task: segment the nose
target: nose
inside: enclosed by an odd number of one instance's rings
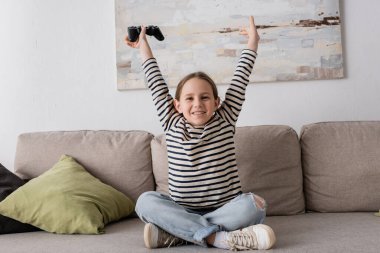
[[[201,99],[197,98],[195,100],[194,98],[193,105],[193,106],[197,107],[201,107],[202,103]]]

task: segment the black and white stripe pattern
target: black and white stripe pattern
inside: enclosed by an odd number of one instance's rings
[[[188,208],[198,209],[219,207],[235,197],[241,192],[241,187],[236,162],[234,141],[235,125],[245,99],[245,91],[257,54],[253,50],[244,49],[242,53],[233,78],[225,96],[225,100],[209,122],[204,127],[195,127],[189,124],[184,117],[175,110],[172,97],[159,69],[156,59],[152,58],[143,63],[143,67],[161,123],[166,134],[169,166],[169,191],[172,198],[178,203]]]

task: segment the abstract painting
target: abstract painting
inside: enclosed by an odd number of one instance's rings
[[[253,15],[261,38],[258,52],[258,56],[250,82],[264,82],[333,79],[343,78],[343,64],[339,0],[215,0],[211,1],[203,0],[115,0],[116,51],[117,83],[118,90],[142,89],[146,88],[145,80],[141,65],[139,50],[130,48],[124,44],[124,39],[127,34],[127,27],[141,25],[158,25],[165,37],[165,41],[159,41],[152,37],[148,38],[155,57],[158,62],[165,79],[170,87],[175,87],[182,77],[192,72],[201,70],[209,74],[217,84],[224,84],[229,83],[241,52],[245,47],[248,38],[238,33],[241,28],[249,25],[249,16]]]

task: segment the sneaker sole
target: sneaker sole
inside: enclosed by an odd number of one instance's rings
[[[157,245],[153,245],[153,243],[151,242],[157,241],[157,238],[153,238],[152,230],[155,229],[155,225],[151,224],[152,223],[147,223],[144,228],[144,242],[146,247],[150,249],[157,248]]]
[[[259,224],[255,226],[262,228],[266,231],[268,236],[267,240],[267,244],[265,245],[260,245],[261,247],[257,249],[262,250],[267,250],[271,248],[272,248],[276,241],[276,237],[274,232],[272,228],[264,224]]]

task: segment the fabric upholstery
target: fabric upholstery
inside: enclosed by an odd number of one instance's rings
[[[155,136],[152,140],[151,144],[152,156],[152,160],[153,172],[155,180],[156,187],[156,191],[167,194],[169,193],[168,184],[168,162],[166,145],[165,136],[163,135],[158,135],[160,136]]]
[[[73,157],[93,175],[109,185],[122,192],[135,201],[141,193],[154,189],[154,180],[152,171],[150,142],[154,135],[143,131],[56,131],[54,132],[27,133],[19,135],[16,152],[15,167],[15,172],[24,179],[30,179],[38,176],[53,166],[63,153]]]
[[[327,122],[325,123],[317,123],[304,126],[301,132],[302,159],[304,174],[304,182],[306,202],[306,209],[321,212],[377,211],[380,210],[380,122]]]
[[[263,197],[268,203],[267,215],[288,215],[300,213],[304,211],[304,199],[300,148],[297,133],[291,128],[287,126],[257,126],[255,127],[243,127],[238,129],[235,136],[236,142],[236,149],[239,172],[244,192],[253,192]]]
[[[370,213],[307,213],[293,216],[275,216],[267,217],[265,223],[271,226],[276,234],[277,240],[273,250],[256,252],[297,253],[355,253],[359,252],[372,253],[379,253],[380,241],[378,237],[380,233],[380,219]],[[32,253],[61,253],[74,252],[79,253],[102,252],[123,253],[127,252],[136,253],[147,253],[152,251],[144,247],[143,234],[144,223],[137,218],[125,220],[109,225],[105,234],[95,236],[91,235],[61,235],[42,232],[5,235],[0,236],[0,244],[3,251],[9,253],[27,252]],[[180,253],[226,253],[226,250],[214,248],[205,248],[192,245],[153,250],[155,252]]]

